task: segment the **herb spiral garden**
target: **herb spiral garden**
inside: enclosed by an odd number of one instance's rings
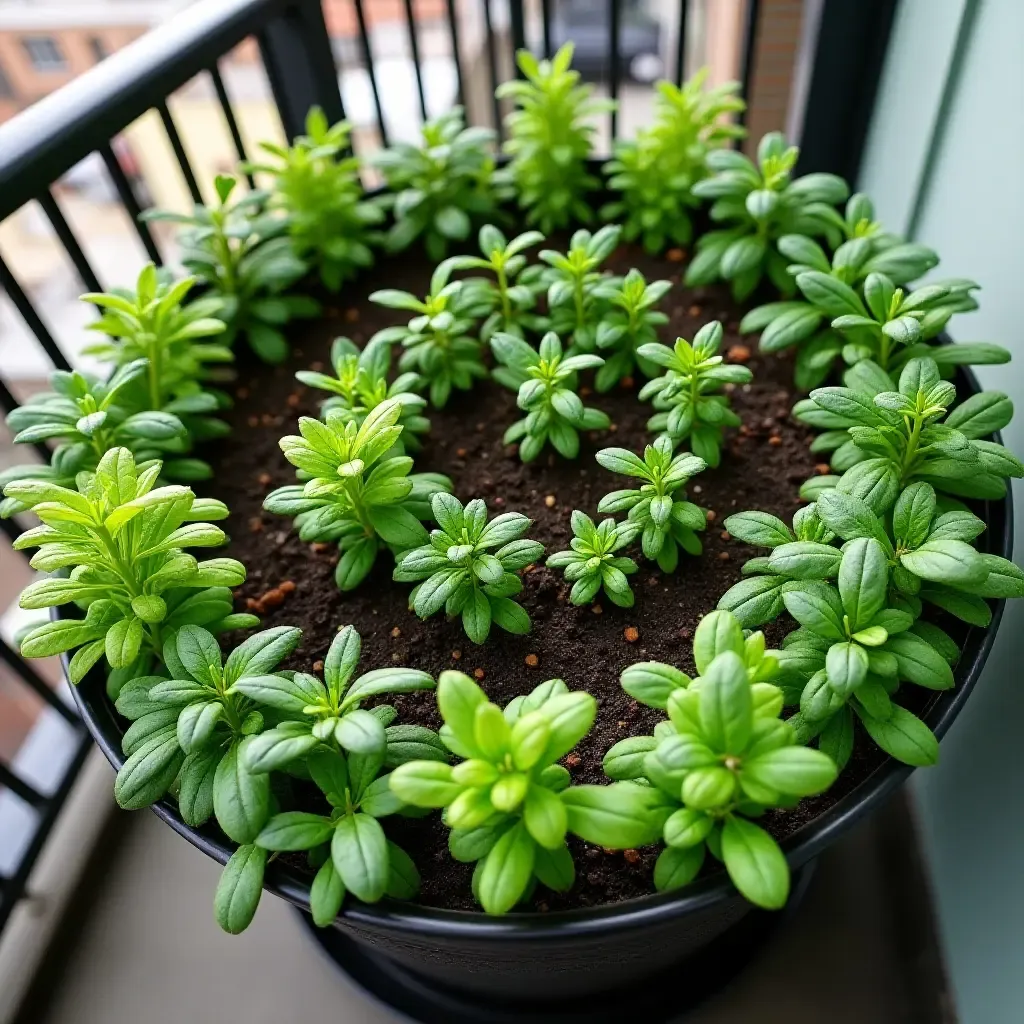
[[[951,687],[965,640],[991,623],[990,600],[1024,595],[1024,572],[978,546],[991,508],[1024,466],[990,436],[1010,422],[1012,402],[997,391],[957,398],[958,367],[1010,358],[998,345],[940,343],[950,317],[976,307],[974,281],[928,278],[939,257],[878,225],[869,199],[830,174],[793,175],[798,151],[775,132],[741,156],[736,87],[659,84],[655,123],[618,145],[599,176],[591,159],[591,116],[605,108],[579,81],[566,46],[549,62],[519,54],[522,77],[498,90],[513,105],[501,167],[490,130],[465,127],[459,109],[425,125],[421,146],[398,144],[367,159],[385,188],[366,193],[346,127],[311,111],[306,134],[245,169],[268,187],[244,193],[237,178],[217,178],[217,201],[178,220],[186,279],[146,266],[133,289],[83,296],[101,311],[91,352],[113,368],[103,379],[65,372],[8,418],[19,443],[57,442],[49,465],[24,465],[4,474],[4,516],[32,511],[40,522],[16,542],[47,575],[23,591],[23,608],[64,610],[20,639],[26,658],[65,654],[71,682],[103,685],[123,724],[115,797],[127,809],[169,799],[184,825],[235,844],[215,896],[216,920],[231,933],[249,925],[274,859],[307,880],[312,919],[329,926],[347,901],[409,900],[455,910],[556,912],[676,890],[723,870],[747,901],[770,910],[786,905],[791,877],[780,845],[888,762],[934,765],[939,743],[921,716]]]

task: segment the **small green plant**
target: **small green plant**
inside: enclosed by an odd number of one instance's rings
[[[571,354],[595,352],[598,344],[598,331],[610,309],[610,301],[618,291],[618,282],[600,271],[601,266],[618,244],[622,229],[614,225],[607,225],[593,234],[582,228],[571,236],[569,249],[564,255],[553,250],[541,250],[538,258],[547,265],[523,276],[547,291],[550,328],[561,337],[571,340]]]
[[[576,373],[581,370],[601,366],[603,359],[593,355],[572,355],[564,357],[561,343],[554,332],[547,332],[541,341],[539,351],[514,335],[500,333],[491,338],[491,349],[501,365],[492,372],[495,380],[518,393],[516,405],[528,415],[510,426],[502,439],[507,444],[518,442],[520,457],[525,463],[536,459],[548,441],[565,458],[575,459],[579,453],[579,431],[604,430],[611,424],[608,416],[599,410],[585,406],[576,393]]]
[[[664,437],[645,447],[643,459],[626,449],[610,448],[599,451],[596,456],[598,463],[610,472],[643,480],[639,488],[612,491],[601,499],[597,510],[602,514],[628,512],[628,522],[640,528],[642,548],[645,558],[656,562],[663,572],[674,572],[677,566],[680,548],[691,555],[699,555],[703,548],[697,532],[705,529],[707,520],[704,510],[686,499],[685,487],[690,478],[706,468],[706,461],[692,454],[684,453],[673,456],[671,443]]]
[[[672,286],[666,279],[647,283],[640,271],[631,269],[608,299],[611,308],[598,326],[596,334],[596,346],[601,351],[612,350],[595,376],[595,386],[599,392],[606,392],[624,378],[631,376],[637,366],[648,377],[658,376],[657,364],[640,354],[640,349],[645,345],[657,343],[657,328],[668,323],[668,315],[655,308]]]
[[[431,532],[429,542],[404,553],[397,560],[393,578],[400,582],[419,582],[410,595],[410,607],[421,618],[427,618],[444,608],[448,616],[461,615],[464,630],[471,641],[479,645],[486,641],[493,623],[510,633],[525,634],[531,627],[530,619],[524,608],[512,599],[522,591],[522,583],[516,572],[543,556],[543,544],[522,538],[532,523],[526,516],[515,512],[502,513],[488,523],[486,505],[482,499],[474,499],[465,506],[451,494],[437,492],[431,499],[432,515],[440,528]]]
[[[324,681],[304,671],[273,675],[254,671],[233,681],[229,693],[236,693],[268,709],[280,720],[256,739],[244,751],[243,764],[249,772],[264,773],[288,769],[293,763],[320,749],[340,752],[350,759],[355,756],[360,760],[348,763],[350,768],[358,766],[362,775],[367,757],[377,765],[370,774],[371,781],[387,757],[387,727],[397,714],[390,705],[377,705],[370,711],[360,707],[365,700],[387,693],[402,693],[434,688],[434,680],[428,673],[410,668],[390,667],[373,670],[352,679],[361,654],[361,637],[350,624],[337,632],[324,661]]]
[[[487,282],[492,310],[480,329],[480,339],[487,342],[495,333],[502,332],[523,336],[524,328],[537,329],[544,320],[533,312],[536,304],[535,289],[517,281],[528,263],[523,251],[543,241],[543,235],[536,231],[524,232],[510,241],[496,226],[489,224],[480,229],[478,241],[483,257],[455,256],[448,261],[453,269],[488,271],[494,275],[494,282]]]
[[[493,218],[498,210],[493,183],[494,161],[491,151],[495,133],[489,128],[466,127],[462,108],[458,106],[422,126],[422,145],[398,143],[373,155],[371,162],[382,174],[390,193],[381,202],[394,213],[394,223],[384,239],[389,252],[402,251],[422,236],[428,257],[437,262],[445,257],[451,242],[461,242],[468,238],[474,225]]]
[[[312,107],[306,117],[306,134],[296,137],[290,147],[262,141],[260,147],[267,155],[264,160],[244,166],[247,172],[271,176],[273,182],[267,202],[268,208],[282,214],[294,249],[299,259],[316,268],[325,287],[334,292],[374,262],[372,246],[377,240],[375,228],[385,219],[380,203],[365,198],[359,174],[360,160],[349,154],[351,126],[343,121],[331,126],[320,107]]]
[[[727,394],[716,393],[727,384],[746,384],[754,378],[746,366],[724,363],[720,351],[723,330],[720,322],[714,321],[699,329],[692,344],[679,337],[673,347],[653,342],[642,345],[638,351],[641,357],[664,369],[663,374],[649,381],[638,394],[642,400],[650,399],[656,412],[648,421],[648,429],[659,432],[673,445],[687,442],[693,453],[714,468],[720,464],[724,428],[740,426],[740,418],[732,411]]]
[[[319,303],[307,296],[288,293],[308,271],[308,265],[295,254],[283,220],[272,213],[261,212],[268,194],[255,191],[231,202],[238,180],[221,174],[214,180],[218,203],[212,207],[197,205],[189,216],[166,211],[149,211],[143,215],[146,219],[172,221],[185,226],[179,235],[182,264],[206,286],[206,295],[219,299],[217,316],[228,325],[223,341],[230,346],[238,336],[244,336],[258,357],[268,363],[281,363],[288,355],[288,343],[281,328],[294,318],[317,316],[320,311]]]
[[[570,69],[574,48],[572,43],[565,43],[551,59],[538,61],[528,50],[518,50],[515,62],[525,78],[503,83],[498,87],[497,97],[512,99],[517,109],[505,118],[509,136],[503,150],[512,159],[501,178],[526,214],[526,225],[538,227],[545,235],[574,221],[586,223],[593,219],[593,210],[585,199],[586,193],[599,187],[600,181],[587,170],[586,160],[590,155],[595,127],[589,120],[596,114],[612,109],[613,103],[591,99],[592,87],[579,84],[579,73]]]
[[[299,470],[306,483],[278,488],[263,501],[268,512],[295,516],[300,538],[307,541],[337,541],[342,554],[334,574],[338,587],[345,592],[358,586],[371,570],[381,549],[389,548],[396,554],[427,542],[427,533],[420,520],[430,517],[428,501],[435,492],[452,487],[448,479],[435,474],[411,474],[413,459],[391,453],[404,428],[397,425],[404,406],[395,399],[387,399],[370,410],[359,425],[340,408],[327,411],[326,422],[305,416],[299,419],[300,436],[288,435],[278,442],[287,459]]]
[[[570,521],[573,537],[569,544],[571,549],[553,553],[545,563],[550,567],[563,569],[565,579],[573,584],[569,597],[573,605],[589,604],[602,588],[612,602],[621,607],[632,607],[635,599],[626,576],[636,572],[638,567],[633,559],[615,554],[633,541],[641,531],[640,525],[628,521],[618,524],[612,519],[606,519],[598,526],[580,510],[573,510]]]
[[[214,296],[188,297],[199,280],[192,276],[173,283],[162,282],[153,264],[147,264],[139,274],[135,290],[83,294],[82,300],[100,308],[102,314],[88,328],[107,336],[104,340],[92,343],[83,352],[119,368],[140,359],[148,360],[145,378],[134,390],[132,401],[138,409],[161,410],[180,417],[195,443],[226,435],[228,426],[212,415],[230,402],[224,393],[203,388],[204,382],[228,379],[233,355],[222,339],[227,326],[217,315],[221,305]]]
[[[482,346],[475,335],[476,321],[488,315],[492,304],[489,291],[481,282],[448,280],[454,267],[450,260],[439,265],[432,275],[429,293],[422,300],[410,293],[392,289],[377,290],[369,296],[371,301],[391,309],[406,310],[414,314],[407,326],[392,326],[377,332],[370,340],[370,345],[401,343],[405,350],[399,361],[399,370],[418,372],[428,383],[431,404],[436,408],[444,408],[453,388],[466,391],[472,388],[474,380],[488,377],[482,359]]]
[[[766,652],[763,633],[744,636],[737,620],[727,612],[713,612],[701,620],[694,638],[694,652],[699,678],[692,680],[675,667],[658,663],[641,663],[624,670],[621,685],[630,696],[669,715],[652,737],[632,737],[614,745],[604,757],[605,772],[615,779],[645,779],[671,802],[673,810],[663,824],[665,846],[655,866],[654,881],[660,892],[680,888],[696,878],[708,851],[724,865],[735,887],[751,902],[766,909],[781,909],[789,898],[790,876],[785,858],[772,836],[752,820],[772,807],[793,808],[800,798],[825,792],[837,777],[837,766],[827,754],[801,746],[791,724],[778,718],[783,706],[782,692],[769,682],[779,671],[775,652]]]
[[[952,280],[932,283],[906,294],[887,275],[869,268],[897,249],[891,248],[861,264],[846,252],[857,244],[845,242],[836,252],[830,265],[822,249],[812,240],[801,236],[786,236],[779,241],[779,250],[797,262],[789,268],[805,301],[772,302],[749,311],[741,323],[741,333],[762,330],[760,349],[770,353],[798,346],[795,381],[802,390],[817,386],[827,377],[840,355],[848,366],[869,358],[889,373],[896,374],[909,358],[931,355],[947,370],[960,363],[1007,362],[1010,354],[999,346],[979,343],[960,346],[929,346],[924,343],[940,333],[954,313],[977,307],[970,294],[975,282]],[[922,258],[911,270],[911,259],[904,260],[906,274],[916,278],[938,260]],[[860,249],[861,256],[871,253],[867,242]]]
[[[396,442],[396,455],[406,451],[417,452],[422,446],[420,437],[430,430],[430,421],[421,414],[428,402],[418,393],[425,385],[423,378],[414,373],[402,373],[389,385],[387,379],[391,358],[390,347],[385,344],[369,344],[361,351],[349,338],[339,337],[332,344],[330,357],[335,376],[313,371],[297,371],[296,378],[305,385],[328,392],[331,396],[322,403],[322,412],[337,410],[359,427],[369,412],[387,400],[397,401],[402,409],[397,423],[403,430],[400,440]]]
[[[819,388],[793,410],[798,419],[834,432],[830,441],[839,438],[838,431],[846,431],[846,438],[832,456],[833,468],[844,470],[841,476],[820,476],[805,484],[800,494],[811,501],[823,490],[832,487],[865,500],[879,516],[891,509],[903,487],[916,480],[926,480],[939,491],[959,497],[1000,500],[1007,492],[1006,478],[1024,476],[1024,466],[1004,446],[980,439],[1010,420],[1013,405],[1000,393],[981,392],[947,415],[956,397],[955,385],[941,379],[935,359],[924,357],[908,360],[899,376],[899,391],[884,389],[892,384],[886,374],[871,376],[867,370],[847,378],[851,386]]]
[[[623,222],[626,241],[641,239],[645,249],[652,254],[660,252],[667,244],[686,245],[691,241],[693,229],[691,211],[701,203],[692,193],[692,186],[707,175],[706,157],[710,150],[724,147],[747,134],[744,129],[728,120],[729,115],[744,110],[745,103],[737,94],[740,85],[732,81],[707,90],[704,85],[708,71],[704,67],[680,87],[668,81],[658,81],[654,124],[638,131],[635,139],[616,141],[613,158],[603,168],[610,189],[622,195],[600,209],[602,220]]]
[[[555,891],[567,891],[575,880],[575,867],[565,839],[568,831],[610,848],[630,848],[654,841],[659,832],[658,796],[631,784],[571,787],[568,771],[556,762],[570,752],[591,729],[598,709],[594,697],[583,691],[570,692],[563,680],[549,680],[501,709],[467,676],[456,671],[442,672],[437,689],[438,708],[445,723],[439,734],[447,747],[462,761],[454,767],[437,761],[412,761],[395,768],[390,777],[391,790],[405,803],[423,808],[444,808],[443,822],[450,828],[449,849],[456,861],[475,863],[473,894],[488,914],[504,914],[530,895],[537,881]]]
[[[144,674],[160,655],[168,633],[188,624],[208,626],[216,632],[257,623],[252,615],[233,615],[231,590],[245,581],[245,568],[235,559],[217,558],[199,562],[182,548],[219,546],[227,540],[222,530],[206,520],[226,518],[228,510],[221,501],[196,498],[189,488],[179,485],[155,487],[162,468],[159,461],[140,471],[130,450],[119,446],[106,452],[93,473],[81,474],[76,491],[40,479],[9,482],[4,492],[34,512],[43,524],[23,533],[14,544],[17,550],[39,547],[30,564],[41,571],[70,570],[70,576],[42,579],[23,590],[20,606],[33,610],[75,604],[86,611],[83,618],[62,618],[36,627],[23,638],[20,652],[26,657],[45,657],[77,649],[69,663],[69,679],[77,684],[103,657],[113,669]],[[110,686],[115,690],[123,678],[116,675]]]
[[[736,151],[723,149],[710,152],[706,161],[713,174],[693,186],[694,195],[714,201],[710,211],[711,220],[729,225],[707,233],[698,240],[696,255],[686,271],[685,283],[692,287],[723,279],[731,282],[733,296],[740,302],[752,293],[765,274],[785,296],[793,293],[793,281],[787,270],[788,260],[777,250],[778,239],[785,235],[824,236],[837,245],[841,239],[841,218],[834,207],[848,197],[848,185],[835,175],[821,173],[809,174],[794,180],[790,177],[799,153],[797,147],[787,145],[780,132],[767,133],[758,144],[757,164]]]
[[[254,842],[259,851],[288,852],[308,851],[310,865],[318,870],[310,887],[310,909],[315,925],[326,928],[334,922],[348,893],[368,904],[387,896],[396,899],[410,899],[419,888],[419,873],[412,858],[386,835],[379,819],[404,812],[404,806],[389,788],[390,773],[379,774],[384,760],[383,751],[375,755],[344,754],[333,751],[321,751],[306,757],[305,768],[330,807],[329,815],[287,810],[271,817]],[[222,927],[227,923],[217,914]]]
[[[24,479],[43,479],[73,489],[76,473],[94,470],[105,453],[113,446],[125,446],[143,463],[187,446],[187,432],[178,417],[162,411],[145,411],[130,413],[122,403],[126,394],[147,372],[147,360],[138,360],[118,368],[108,381],[104,382],[76,371],[52,371],[50,378],[52,391],[36,393],[7,416],[7,425],[14,433],[13,442],[20,444],[60,441],[48,467],[31,464],[10,467],[0,475],[0,486]],[[7,497],[0,506],[0,512],[5,518],[26,511],[26,506],[14,497]]]
[[[127,758],[115,779],[114,797],[124,809],[145,808],[163,797],[177,779],[177,803],[185,824],[198,828],[214,815],[222,830],[237,844],[253,843],[270,814],[271,796],[268,776],[249,772],[246,753],[264,726],[264,716],[237,686],[243,679],[285,682],[285,676],[275,674],[276,665],[296,648],[302,632],[285,626],[262,631],[247,639],[224,661],[216,638],[205,629],[187,624],[166,638],[162,652],[163,669],[170,678],[153,675],[135,677],[122,688],[115,705],[120,713],[134,723],[123,736],[122,747]]]

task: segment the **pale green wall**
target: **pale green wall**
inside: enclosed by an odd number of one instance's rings
[[[968,276],[982,283],[980,311],[954,319],[950,330],[959,341],[994,340],[1015,351],[1015,363],[978,371],[984,386],[1009,392],[1018,407],[1018,419],[1005,431],[1007,444],[1024,454],[1024,5],[1024,0],[902,0],[882,83],[860,186],[873,196],[885,221],[937,249],[943,259],[938,276]],[[1024,1020],[1024,601],[1008,607],[989,665],[969,703],[942,745],[939,767],[916,773],[915,786],[932,869],[948,963],[963,1024],[1013,1024]],[[1017,487],[1016,531],[1024,539],[1024,488]],[[1015,559],[1019,565],[1024,545],[1018,541]]]

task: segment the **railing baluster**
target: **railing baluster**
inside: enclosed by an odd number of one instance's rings
[[[353,0],[357,19],[365,67],[369,80],[377,116],[377,123],[380,140],[383,147],[388,147],[388,135],[386,129],[383,109],[379,92],[371,46],[370,38],[363,5],[363,0]]]
[[[102,291],[102,287],[93,269],[89,263],[78,241],[50,191],[46,190],[38,196],[38,201],[75,268],[82,282],[89,291],[97,292]]]
[[[48,705],[56,711],[67,721],[77,726],[80,722],[75,712],[64,703],[34,668],[21,658],[4,640],[0,639],[0,659],[18,675],[20,679]]]
[[[747,0],[744,29],[743,46],[741,53],[741,94],[747,105],[738,115],[738,123],[742,126],[746,125],[748,116],[754,63],[756,48],[756,40],[759,21],[759,0]]]
[[[195,205],[203,205],[203,198],[172,116],[166,101],[162,101],[156,106],[169,141]]]
[[[413,63],[421,115],[424,123],[428,120],[428,116],[417,34],[415,24],[415,16],[412,0],[404,0],[404,4],[411,56]]]
[[[499,144],[503,141],[504,136],[500,102],[495,94],[499,81],[497,62],[497,57],[491,9],[490,0],[482,0],[485,19],[485,24],[491,85],[493,112],[497,137]]]
[[[551,17],[550,0],[542,0],[541,4],[542,24],[543,48],[545,58],[550,58],[552,54],[551,23]]]
[[[609,96],[613,103],[610,113],[610,132],[612,146],[617,138],[618,113],[619,70],[620,0],[609,0],[610,4],[609,31]]]
[[[0,761],[0,785],[7,788],[25,802],[34,807],[38,807],[46,802],[46,797],[41,793],[14,773],[7,765]]]
[[[0,289],[6,292],[12,302],[56,368],[69,371],[72,367],[60,349],[23,290],[10,271],[4,260],[0,256]]]
[[[524,7],[523,0],[509,0],[510,21],[513,65],[517,77],[523,77],[515,61],[516,53],[521,49],[526,49]]]
[[[245,164],[248,159],[244,144],[234,112],[221,75],[218,67],[215,63],[207,70],[210,76],[240,163]],[[255,181],[253,175],[246,173],[246,179],[250,188],[255,189]]]
[[[680,87],[685,80],[685,52],[687,37],[687,24],[689,4],[688,0],[680,0],[676,53],[676,80]]]
[[[447,0],[446,4],[453,61],[455,66],[457,82],[457,100],[460,105],[465,105],[465,94],[461,61],[459,50],[459,35],[457,13],[454,0]]]
[[[140,219],[142,209],[131,185],[109,142],[98,149],[124,206],[150,259],[159,266],[163,265],[162,258],[147,224]]]

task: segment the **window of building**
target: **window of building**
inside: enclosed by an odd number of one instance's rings
[[[89,38],[89,44],[94,60],[98,63],[104,60],[109,54],[103,39],[97,36],[93,36]]]
[[[0,66],[0,99],[15,99],[13,87],[1,64]]]
[[[37,71],[44,72],[53,72],[66,70],[67,63],[56,39],[50,36],[25,37],[22,42],[33,68]]]

